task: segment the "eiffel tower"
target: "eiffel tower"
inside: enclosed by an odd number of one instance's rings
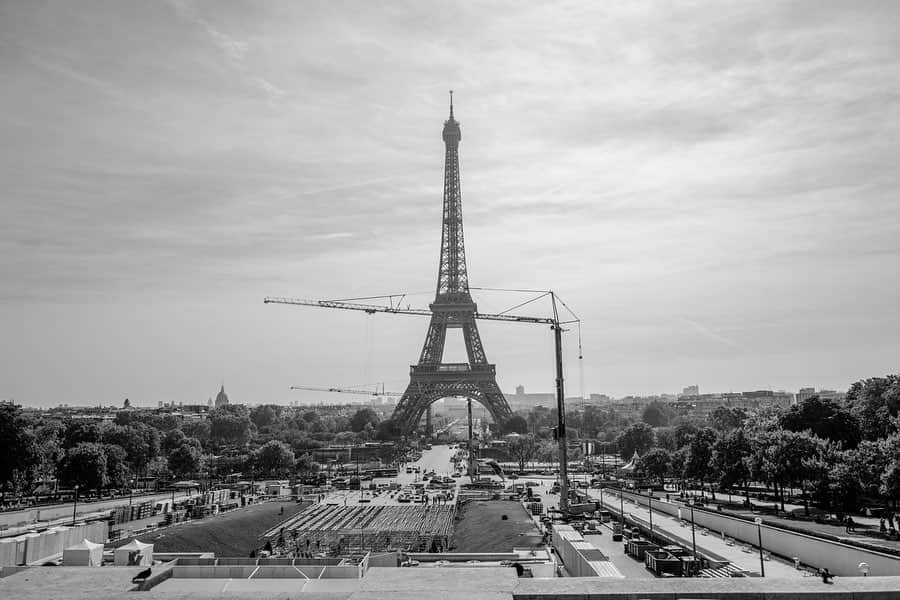
[[[465,397],[478,402],[487,408],[497,424],[512,416],[512,412],[496,381],[495,365],[488,363],[476,323],[477,307],[470,294],[465,256],[459,171],[458,148],[461,137],[460,123],[454,118],[451,90],[449,119],[443,125],[443,139],[446,147],[443,200],[443,218],[440,262],[435,300],[430,305],[432,316],[418,364],[410,367],[410,382],[396,407],[392,417],[396,430],[403,434],[413,432],[422,416],[435,401],[448,397]],[[468,358],[468,363],[442,363],[447,330],[451,328],[461,328]]]

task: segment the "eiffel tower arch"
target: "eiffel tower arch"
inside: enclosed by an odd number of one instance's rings
[[[396,430],[403,435],[414,431],[421,417],[434,402],[447,397],[466,397],[483,405],[490,413],[495,422],[499,423],[512,416],[512,412],[496,381],[495,365],[488,363],[476,323],[477,307],[470,294],[465,256],[459,170],[458,148],[461,137],[460,124],[454,117],[451,91],[450,114],[443,128],[443,139],[446,147],[443,199],[443,216],[440,261],[435,300],[429,305],[432,315],[418,364],[410,366],[410,382],[396,407],[392,417]],[[447,330],[461,328],[467,355],[468,363],[443,363],[443,356]]]

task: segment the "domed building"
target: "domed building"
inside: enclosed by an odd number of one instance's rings
[[[223,384],[220,391],[217,395],[215,401],[215,408],[220,408],[229,405],[229,399],[224,389],[224,384]]]

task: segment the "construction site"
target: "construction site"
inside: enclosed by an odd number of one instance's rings
[[[267,531],[266,538],[281,540],[287,552],[326,553],[336,555],[362,551],[403,550],[409,552],[441,552],[448,549],[456,510],[455,505],[379,506],[342,506],[319,504],[310,507],[274,530]]]

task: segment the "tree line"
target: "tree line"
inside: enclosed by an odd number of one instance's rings
[[[774,490],[783,511],[786,489],[801,489],[807,513],[810,497],[824,508],[840,513],[856,510],[863,501],[896,507],[900,487],[900,375],[861,380],[851,386],[844,401],[838,402],[813,396],[785,409],[769,408],[748,414],[740,409],[723,406],[713,410],[705,423],[678,418],[670,426],[654,427],[645,422],[633,423],[616,438],[616,447],[624,460],[636,453],[640,454],[639,467],[646,476],[660,482],[665,478],[694,482],[715,492],[739,487],[747,490],[752,481],[762,483]]]
[[[170,479],[204,476],[213,479],[240,472],[248,476],[285,476],[315,468],[309,451],[326,445],[359,443],[375,438],[380,421],[378,415],[369,407],[351,413],[344,407],[302,408],[267,405],[253,406],[231,405],[210,411],[205,419],[192,420],[153,411],[125,410],[117,412],[113,421],[100,423],[76,418],[59,418],[39,412],[24,411],[15,403],[1,402],[0,412],[0,502],[10,495],[50,494],[55,487],[70,489],[77,484],[82,491],[95,490],[99,496],[104,490],[130,488],[143,477]]]
[[[813,396],[785,409],[770,407],[749,413],[739,408],[720,406],[705,418],[674,415],[670,407],[660,402],[651,402],[636,422],[608,408],[593,406],[567,411],[567,432],[570,440],[596,440],[599,453],[617,452],[626,462],[637,452],[639,473],[660,484],[666,479],[715,491],[741,488],[748,491],[751,483],[761,483],[773,490],[783,509],[788,490],[801,489],[807,511],[810,499],[835,512],[855,511],[864,501],[895,507],[900,493],[900,374],[861,380],[852,385],[843,401],[838,402]],[[510,441],[509,453],[522,469],[529,460],[554,461],[557,447],[552,439],[557,410],[539,406],[508,421],[503,428],[523,435]],[[572,447],[570,460],[579,460],[580,449]]]

